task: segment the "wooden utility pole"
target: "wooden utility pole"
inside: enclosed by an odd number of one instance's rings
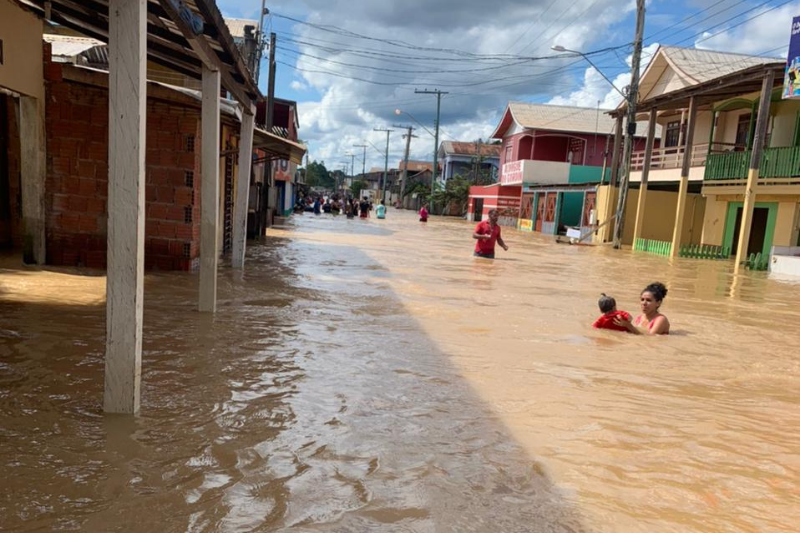
[[[424,90],[420,91],[415,89],[415,94],[435,94],[437,97],[437,113],[435,123],[435,143],[433,157],[432,182],[431,185],[431,193],[433,195],[435,183],[437,177],[438,167],[439,132],[441,101],[441,95],[450,93],[437,89],[433,90]]]
[[[624,158],[625,170],[620,187],[617,211],[617,218],[614,228],[614,236],[613,245],[616,250],[620,248],[624,228],[625,208],[630,177],[632,152],[635,139],[636,125],[636,108],[638,100],[639,79],[642,50],[645,13],[645,0],[637,0],[637,13],[636,32],[634,42],[634,48],[632,60],[631,81],[628,92],[627,113],[627,128],[624,147]]]
[[[745,193],[735,264],[735,272],[738,273],[742,265],[746,261],[750,237],[758,183],[760,164],[766,135],[767,125],[769,119],[770,97],[774,82],[775,71],[771,69],[767,72],[762,83],[762,87],[753,145]]]
[[[404,156],[404,166],[401,178],[400,194],[399,198],[402,206],[404,196],[405,188],[407,181],[411,138],[416,136],[412,134],[412,133],[415,128],[411,126],[397,125],[393,125],[393,127],[407,129],[407,133],[402,136],[406,139],[406,144]]]
[[[266,128],[268,132],[272,133],[273,122],[274,118],[274,98],[276,66],[275,54],[276,46],[276,33],[270,33],[269,53],[268,84],[268,91],[266,107]],[[269,222],[269,211],[271,207],[269,204],[269,192],[272,182],[272,162],[268,159],[264,166],[265,172],[262,190],[262,207],[259,234],[264,235]]]
[[[394,130],[386,129],[374,128],[373,132],[374,131],[386,132],[386,140],[385,163],[385,167],[383,177],[383,184],[381,189],[382,191],[381,199],[385,201],[386,188],[387,184],[388,174],[388,161],[389,143],[390,133]]]

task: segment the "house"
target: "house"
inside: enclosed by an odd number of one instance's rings
[[[691,245],[714,249],[716,255],[739,255],[737,266],[752,256],[768,257],[772,246],[797,246],[800,230],[800,102],[780,99],[786,61],[778,59],[673,47],[660,47],[642,76],[639,110],[664,128],[664,147],[651,151],[648,166],[645,152],[634,153],[634,171],[631,175],[632,185],[637,188],[628,195],[623,241],[638,249],[647,248],[647,242],[662,241],[660,248],[673,256],[691,254]],[[752,153],[762,149],[761,161],[753,161]],[[664,192],[669,199],[669,209],[664,211]],[[660,202],[653,201],[653,193],[662,193]],[[763,135],[758,134],[758,123],[763,124]],[[740,244],[740,235],[747,235],[748,239]],[[624,113],[623,105],[614,114]]]
[[[500,141],[500,172],[498,185],[472,189],[467,215],[473,219],[486,218],[490,204],[502,209],[501,218],[504,223],[529,231],[556,234],[565,226],[577,226],[588,228],[593,225],[598,189],[607,175],[608,159],[610,142],[619,132],[614,131],[614,121],[600,109],[510,102],[491,138]],[[517,221],[512,223],[514,204],[518,210]],[[637,137],[637,146],[644,147],[644,139]],[[512,203],[509,197],[518,194],[519,201]]]
[[[301,162],[284,159],[277,159],[270,162],[270,174],[271,180],[266,175],[256,176],[252,185],[255,195],[260,201],[256,204],[251,206],[253,210],[251,214],[254,220],[253,225],[248,224],[251,236],[262,235],[265,228],[271,225],[272,217],[277,216],[289,216],[297,199],[297,165]],[[271,133],[297,144],[299,127],[298,108],[297,102],[279,98],[274,98],[272,117],[272,126]],[[267,101],[262,101],[257,104],[256,120],[258,124],[266,124],[267,118]]]
[[[440,146],[438,156],[442,166],[442,171],[437,180],[444,182],[456,176],[461,176],[477,184],[479,176],[488,181],[496,181],[500,164],[500,144],[483,144],[480,140],[475,142],[443,141]]]

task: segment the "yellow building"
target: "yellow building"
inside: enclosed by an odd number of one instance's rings
[[[691,255],[690,245],[701,245],[719,255],[736,255],[742,232],[749,234],[746,245],[741,247],[739,261],[759,253],[766,259],[772,246],[797,246],[800,211],[800,102],[780,100],[785,60],[673,47],[660,47],[642,76],[638,112],[662,127],[660,147],[633,153],[629,193],[622,241],[636,249],[653,248],[653,240],[660,244],[654,248],[669,255]],[[606,190],[598,200],[600,220],[610,218],[616,192]],[[623,104],[611,114],[621,119],[626,110]],[[761,94],[769,96],[761,106]]]

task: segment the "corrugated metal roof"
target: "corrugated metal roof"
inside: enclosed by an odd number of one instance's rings
[[[702,83],[755,66],[784,60],[780,58],[754,56],[734,53],[670,46],[662,46],[658,51],[664,54],[669,63],[692,81],[696,83]]]
[[[43,34],[43,40],[51,44],[52,55],[60,57],[73,57],[81,54],[86,51],[99,46],[105,47],[105,43],[101,41],[92,38],[50,34]]]
[[[257,29],[258,27],[258,21],[249,19],[229,18],[224,18],[225,22],[232,37],[236,39],[243,39],[245,34],[244,28],[248,25],[252,26]]]
[[[609,133],[614,131],[614,120],[603,109],[539,104],[516,102],[509,102],[509,109],[515,121],[524,128],[583,133]]]

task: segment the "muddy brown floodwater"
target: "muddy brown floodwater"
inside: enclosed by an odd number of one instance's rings
[[[249,249],[245,274],[221,269],[219,312],[213,318],[195,313],[197,276],[152,273],[146,277],[142,409],[140,417],[104,416],[102,407],[105,278],[87,272],[19,269],[17,257],[2,259],[0,277],[0,531],[169,532],[225,531],[687,533],[797,532],[800,517],[800,286],[774,281],[759,273],[734,279],[726,262],[667,259],[600,248],[557,245],[545,237],[504,230],[511,250],[492,261],[472,258],[471,224],[435,218],[425,227],[410,213],[391,210],[386,221],[300,216]],[[656,279],[670,287],[663,309],[672,322],[673,335],[655,339],[591,330],[599,291],[615,295],[620,307],[635,312],[639,290]]]

